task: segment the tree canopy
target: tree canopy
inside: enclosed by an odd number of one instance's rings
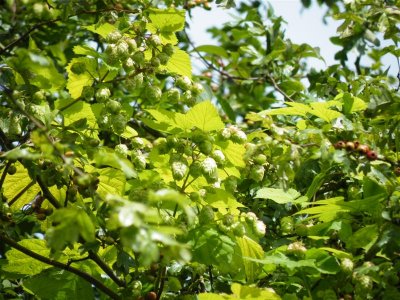
[[[324,6],[326,17],[342,22],[330,41],[341,48],[335,56],[337,63],[319,71],[309,66],[308,57],[324,61],[318,49],[307,44],[296,44],[285,36],[285,20],[275,14],[268,1],[200,0],[127,0],[2,0],[0,11],[0,299],[347,299],[400,299],[400,97],[399,0],[301,0],[305,10],[312,5]],[[210,28],[215,45],[199,45],[186,31],[194,8],[210,10],[215,3],[228,9],[239,17],[221,27]],[[384,55],[395,56],[398,65],[386,66],[381,62]],[[190,67],[193,58],[201,61],[203,68],[199,73]],[[353,63],[347,56],[355,50],[356,58]]]

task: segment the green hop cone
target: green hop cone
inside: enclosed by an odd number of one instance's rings
[[[122,38],[122,34],[118,31],[116,30],[110,33],[106,36],[106,42],[111,44],[115,44],[116,43]]]
[[[264,167],[259,165],[255,165],[251,167],[250,174],[250,178],[257,182],[261,182],[262,181],[264,177],[265,171]]]
[[[185,176],[188,170],[188,167],[184,162],[180,161],[175,161],[171,163],[172,173],[175,180],[182,180]]]
[[[207,205],[208,206],[204,206],[200,212],[199,217],[199,223],[202,225],[206,225],[213,221],[215,215],[212,207]]]
[[[122,104],[115,100],[109,100],[106,105],[106,110],[112,114],[118,114],[121,110],[122,106],[120,105]]]
[[[242,237],[246,234],[246,230],[245,226],[241,223],[239,222],[237,222],[232,225],[232,231],[234,235],[238,237]]]
[[[174,46],[173,45],[169,43],[169,44],[164,45],[162,48],[162,52],[169,56],[170,57],[174,54],[175,50]]]
[[[109,89],[105,87],[101,88],[96,91],[96,98],[99,102],[103,102],[107,100],[108,100],[111,95],[111,93]]]

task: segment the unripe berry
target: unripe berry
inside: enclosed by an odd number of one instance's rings
[[[191,92],[196,96],[202,93],[204,90],[203,86],[199,83],[194,83],[191,88]]]
[[[143,52],[139,51],[137,51],[132,55],[131,59],[132,57],[132,59],[135,63],[136,64],[140,66],[142,66],[143,65],[145,61],[145,57]]]
[[[158,68],[159,67],[161,63],[158,57],[152,57],[150,61],[150,63],[154,68]]]
[[[345,146],[347,151],[353,151],[355,148],[355,146],[353,142],[348,141],[347,143],[346,141],[346,146]]]
[[[230,226],[234,224],[234,217],[233,215],[228,213],[229,214],[225,214],[222,219],[223,224],[227,226]]]
[[[344,149],[346,147],[346,143],[343,141],[338,141],[338,142],[334,144],[335,149]]]
[[[118,114],[113,117],[111,121],[112,121],[112,127],[117,134],[122,134],[125,130],[127,121],[126,120],[125,116]]]
[[[304,255],[307,250],[301,242],[294,242],[290,244],[289,243],[287,250],[287,252],[295,255],[301,257]]]
[[[359,145],[357,148],[357,151],[362,154],[365,155],[370,151],[369,146],[367,145],[361,144],[363,145]]]
[[[136,40],[131,38],[128,38],[125,40],[129,47],[129,50],[131,53],[137,50],[137,45]]]

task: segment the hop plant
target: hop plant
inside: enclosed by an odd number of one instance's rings
[[[178,79],[176,81],[176,85],[180,88],[184,90],[189,90],[191,88],[192,84],[192,83],[189,77],[185,76],[181,76],[183,77],[178,77]]]
[[[128,147],[124,144],[119,144],[115,146],[115,153],[120,156],[123,157],[127,157],[129,152]]]
[[[203,174],[210,175],[211,175],[217,171],[217,166],[216,162],[213,158],[209,157],[207,157],[201,164],[202,169],[203,173]]]
[[[96,99],[101,102],[108,100],[111,95],[111,93],[109,89],[105,87],[98,89],[96,93]]]
[[[118,31],[116,30],[110,33],[106,36],[106,42],[111,44],[115,44],[116,43],[122,38],[122,34]]]
[[[214,160],[216,161],[217,165],[219,165],[223,166],[225,164],[226,160],[225,156],[221,150],[217,149],[218,150],[214,150],[211,155]]]
[[[165,45],[164,45],[162,49],[162,52],[168,55],[169,57],[173,55],[175,51],[175,49],[173,45],[169,43]]]
[[[119,59],[123,59],[127,58],[130,54],[130,50],[129,46],[127,42],[122,40],[122,41],[119,42],[116,47],[116,52],[119,57]]]
[[[188,170],[188,166],[183,162],[181,161],[174,161],[171,166],[172,170],[172,173],[175,180],[182,180],[186,174]]]
[[[353,271],[354,265],[354,264],[349,258],[345,258],[343,259],[342,259],[340,264],[341,266],[342,271],[347,274],[349,274]]]
[[[256,235],[260,237],[263,237],[265,235],[266,231],[266,225],[261,220],[257,220],[257,221],[253,223],[253,230]]]
[[[262,181],[264,177],[265,171],[264,167],[260,165],[255,165],[251,167],[250,172],[250,178],[257,182],[261,182]]]

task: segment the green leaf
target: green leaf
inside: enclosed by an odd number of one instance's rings
[[[282,204],[291,203],[296,201],[294,200],[300,196],[298,192],[293,189],[288,190],[287,192],[282,189],[270,188],[263,188],[259,190],[258,190],[255,197],[256,198],[270,199],[277,203]]]
[[[59,209],[54,213],[53,220],[57,225],[50,228],[47,232],[46,238],[50,247],[55,250],[63,250],[68,244],[72,244],[78,241],[78,238],[81,236],[85,241],[90,242],[95,241],[95,228],[90,218],[84,210],[77,207],[63,208]]]
[[[180,10],[173,8],[166,9],[162,10],[160,9],[152,8],[148,11],[150,11],[149,18],[151,22],[147,24],[147,28],[151,33],[160,35],[161,41],[164,44],[170,43],[174,45],[178,43],[178,39],[176,38],[175,33],[184,29],[185,21],[185,10]]]
[[[187,112],[186,117],[188,123],[185,129],[192,129],[194,126],[206,132],[208,132],[223,129],[224,125],[219,115],[217,110],[213,104],[209,101],[204,101],[197,104],[193,107]],[[178,122],[177,120],[177,124],[180,125]]]
[[[100,54],[94,49],[88,46],[84,45],[78,45],[73,48],[73,52],[78,55],[90,56],[95,57],[100,57]]]
[[[286,80],[279,84],[279,85],[287,94],[291,94],[300,92],[304,90],[304,86],[303,85],[300,81],[292,80]]]
[[[5,197],[10,201],[30,184],[31,184],[32,180],[30,177],[28,172],[21,163],[17,162],[14,164],[17,170],[14,175],[7,175],[4,182],[3,187],[3,192]],[[37,194],[41,189],[37,184],[34,184],[23,193],[11,207],[12,210],[15,211],[19,210],[26,204],[32,201]]]
[[[67,299],[93,299],[94,297],[93,289],[90,283],[78,276],[65,270],[60,270],[55,268],[51,268],[37,275],[24,280],[23,283],[24,288],[40,299],[58,300]]]
[[[110,166],[122,171],[128,179],[129,178],[133,178],[137,177],[137,174],[133,167],[132,163],[126,158],[120,156],[116,154],[113,150],[102,147],[94,156],[94,161],[97,166]],[[103,191],[106,192],[107,188]]]
[[[196,261],[206,265],[213,265],[217,266],[224,273],[236,268],[235,266],[229,265],[233,257],[235,244],[229,237],[219,233],[216,229],[212,228],[198,228],[191,231],[188,236],[189,242],[192,246],[193,259]]]
[[[2,266],[2,270],[9,272],[11,272],[28,275],[34,275],[39,273],[42,271],[51,267],[51,265],[46,264],[39,261],[15,249],[12,249],[6,252],[7,264]],[[49,257],[50,249],[46,247],[46,241],[37,239],[26,239],[17,242],[22,246],[36,253],[45,257]]]
[[[93,77],[97,72],[97,63],[96,59],[87,57],[80,57],[78,58],[73,58],[66,68],[68,75],[67,87],[73,99],[77,99],[81,96],[83,88],[86,86],[91,86],[95,80]],[[86,70],[80,74],[73,73],[71,70],[71,66],[76,63],[81,63],[85,65]]]
[[[244,160],[244,155],[246,151],[244,145],[234,143],[230,141],[226,141],[224,142],[216,142],[216,145],[220,146],[221,150],[227,159],[228,160],[236,167],[245,167],[246,165],[245,161]]]
[[[379,236],[379,228],[377,224],[373,224],[371,225],[367,225],[364,227],[355,232],[353,235],[346,244],[351,249],[363,248],[363,249],[367,251],[374,245],[377,240]]]
[[[313,109],[309,112],[309,113],[318,117],[327,122],[330,122],[339,117],[343,115],[340,112],[336,111],[326,108],[326,104],[325,103],[321,103],[315,102],[310,104]]]
[[[62,110],[62,114],[64,118],[64,126],[68,126],[80,120],[86,119],[88,126],[92,129],[97,128],[97,121],[95,116],[91,108],[91,105],[83,101],[73,101],[69,99],[65,99],[56,101],[56,106],[59,110],[73,103],[72,105],[67,108]]]
[[[187,52],[184,51],[179,49],[175,49],[175,51],[168,61],[168,62],[166,66],[160,66],[159,69],[162,70],[166,70],[168,73],[175,74],[183,76],[186,76],[190,78],[192,77],[192,70],[191,61],[190,57]]]
[[[104,197],[108,194],[114,194],[122,196],[124,192],[126,179],[123,172],[119,170],[111,168],[101,168],[96,170],[99,174],[99,180],[100,180],[97,191],[98,194]]]
[[[236,237],[236,242],[239,247],[240,251],[240,255],[243,261],[244,268],[247,282],[251,283],[254,282],[258,275],[260,270],[260,265],[246,258],[251,258],[260,259],[264,256],[264,252],[262,248],[258,243],[246,236],[241,237]]]
[[[313,248],[308,250],[307,250],[305,255],[305,259],[315,259],[315,264],[319,271],[324,274],[335,274],[339,272],[340,271],[340,267],[338,262],[335,258],[325,251],[320,249]]]
[[[229,58],[229,55],[226,50],[222,47],[214,45],[202,45],[192,50],[194,51],[201,52],[205,52],[209,54],[215,55],[226,58]]]
[[[82,27],[85,28],[90,31],[98,34],[104,38],[110,33],[117,29],[116,28],[114,25],[113,25],[109,23],[102,23],[104,24],[97,25],[97,24],[85,26]]]
[[[255,299],[253,300],[260,299],[277,300],[281,299],[279,295],[277,295],[273,289],[269,288],[261,288],[253,286],[245,286],[238,283],[233,283],[231,287],[232,292],[236,296],[235,299]]]
[[[292,106],[290,107],[280,108],[268,110],[260,112],[260,115],[264,116],[267,115],[297,115],[304,116],[304,117],[309,113],[310,113],[312,109],[307,105],[305,104],[299,103],[285,102],[285,104]]]

